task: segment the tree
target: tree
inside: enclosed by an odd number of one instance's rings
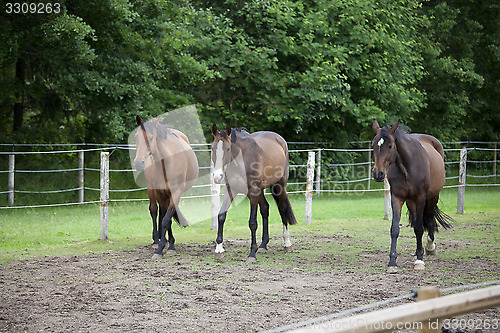
[[[372,118],[399,117],[409,118],[422,107],[423,94],[415,86],[424,73],[417,29],[422,20],[416,13],[419,4],[414,1],[359,1],[349,0],[337,2],[319,0],[270,2],[263,0],[243,1],[227,0],[222,2],[208,1],[196,1],[194,5],[205,10],[205,19],[197,19],[198,42],[193,44],[193,52],[206,61],[212,69],[220,74],[215,80],[199,86],[197,98],[211,113],[206,116],[215,122],[228,121],[235,124],[263,129],[274,129],[291,139],[304,140],[325,140],[341,142],[359,138],[359,133],[368,126]]]
[[[181,91],[181,87],[192,84],[211,75],[203,64],[184,52],[186,47],[191,41],[187,23],[193,12],[183,1],[114,1],[92,0],[84,2],[62,1],[60,13],[44,14],[12,14],[2,13],[2,35],[5,40],[1,47],[0,88],[2,92],[1,112],[13,125],[2,133],[31,141],[67,142],[112,141],[123,139],[131,128],[135,114],[160,114],[165,110],[192,102],[192,98]]]

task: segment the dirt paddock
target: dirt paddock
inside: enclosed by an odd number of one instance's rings
[[[282,243],[279,237],[271,239],[269,253],[259,255],[257,264],[246,264],[245,259],[248,243],[247,239],[232,239],[226,241],[227,256],[220,262],[213,259],[213,244],[178,244],[177,254],[157,261],[151,261],[152,250],[150,245],[131,250],[79,256],[49,257],[14,262],[1,266],[0,279],[0,331],[12,332],[252,332],[270,329],[402,295],[421,286],[431,285],[443,288],[480,281],[498,279],[500,268],[487,259],[478,258],[462,262],[452,259],[443,259],[438,255],[428,260],[426,271],[413,271],[412,266],[413,260],[410,249],[400,249],[399,259],[400,273],[391,275],[384,272],[388,254],[381,251],[359,252],[355,255],[319,251],[332,245],[347,245],[354,241],[347,236],[317,237],[295,237],[294,252],[286,254],[277,245]],[[500,329],[480,327],[486,322],[498,321],[500,310],[496,308],[465,316],[470,324],[464,331],[498,332]],[[452,251],[456,244],[440,242],[440,250]]]

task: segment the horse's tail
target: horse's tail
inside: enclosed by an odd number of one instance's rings
[[[288,196],[286,198],[286,217],[289,225],[293,225],[297,224],[297,222],[292,209]]]
[[[280,211],[283,209],[282,217],[284,223],[291,225],[297,224],[297,221],[294,215],[288,196],[286,192],[281,184],[276,184],[271,187],[271,192],[277,204]]]
[[[438,222],[443,228],[447,229],[451,228],[451,222],[454,222],[453,218],[446,214],[438,208],[437,203],[433,207],[429,207],[429,203],[427,200],[424,212],[424,218],[423,225],[425,230],[431,230],[438,231]],[[431,209],[431,211],[428,210]]]
[[[173,215],[174,220],[181,226],[183,227],[187,227],[189,224],[187,220],[184,216],[177,207]]]
[[[437,205],[435,205],[433,212],[433,221],[430,223],[434,223],[435,229],[437,232],[438,228],[438,222],[443,228],[448,229],[452,227],[451,222],[454,222],[453,218],[443,212],[439,209]]]

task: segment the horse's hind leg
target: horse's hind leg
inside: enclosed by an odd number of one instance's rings
[[[425,247],[425,251],[427,255],[436,255],[436,245],[433,240],[435,240],[434,235],[436,224],[434,216],[435,212],[435,208],[438,202],[439,196],[435,196],[435,197],[428,199],[427,202],[424,214],[424,224],[428,230],[427,243]]]
[[[416,260],[414,264],[414,270],[421,270],[425,269],[425,264],[423,260],[424,249],[422,243],[422,238],[424,230],[424,220],[425,202],[425,198],[420,198],[414,202],[407,202],[408,209],[411,211],[412,221],[411,221],[414,231],[416,238],[416,246],[417,244],[416,253]]]
[[[280,182],[272,186],[271,189],[272,194],[277,204],[280,215],[282,220],[283,226],[284,252],[292,252],[292,245],[288,228],[288,220],[292,225],[295,220],[286,192],[284,188],[284,184]]]
[[[257,251],[257,253],[263,253],[267,252],[267,245],[269,241],[268,221],[269,213],[269,204],[266,199],[264,194],[264,190],[262,190],[259,198],[259,202],[260,212],[262,217],[263,223],[263,229],[262,242],[259,247]]]

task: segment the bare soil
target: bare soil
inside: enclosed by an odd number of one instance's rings
[[[350,236],[317,236],[313,235],[294,236],[294,253],[285,253],[280,247],[282,241],[279,236],[272,239],[268,253],[259,255],[257,264],[245,263],[249,241],[245,239],[225,240],[227,256],[220,262],[213,258],[214,244],[177,244],[177,254],[154,261],[150,259],[153,252],[150,245],[131,250],[78,256],[48,257],[13,262],[0,267],[0,331],[9,332],[249,332],[267,330],[407,294],[421,286],[431,285],[443,288],[499,278],[500,269],[491,259],[478,257],[471,260],[444,259],[439,256],[426,257],[426,271],[413,271],[412,248],[401,248],[398,260],[400,272],[390,275],[385,272],[388,255],[385,251],[328,251],[328,249],[361,246]],[[465,332],[475,332],[478,328],[484,332],[499,332],[499,329],[481,327],[482,323],[500,318],[499,307],[460,318],[476,320],[474,324],[465,327]],[[439,251],[452,251],[463,244],[450,242],[438,242]],[[409,299],[391,304],[392,306],[415,300]]]

